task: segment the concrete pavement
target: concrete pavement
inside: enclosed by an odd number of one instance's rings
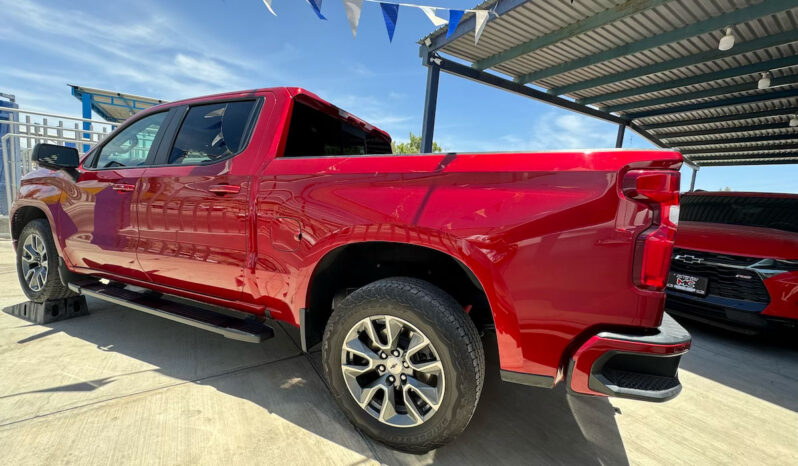
[[[562,389],[544,390],[500,382],[493,339],[486,337],[488,376],[479,407],[467,431],[453,443],[421,457],[395,452],[359,434],[337,409],[320,376],[320,354],[303,355],[298,349],[295,330],[276,325],[276,337],[259,345],[239,342],[153,316],[90,300],[91,315],[40,327],[0,312],[0,454],[3,464],[320,464],[536,464],[705,464],[736,463],[798,464],[798,345],[791,342],[747,338],[701,326],[689,325],[695,341],[682,366],[683,394],[667,404],[566,396]],[[0,308],[25,300],[17,282],[10,242],[0,240]]]

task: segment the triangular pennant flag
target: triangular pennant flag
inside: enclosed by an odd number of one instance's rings
[[[489,15],[489,11],[485,10],[476,10],[475,13],[475,44],[476,46],[485,28]]]
[[[322,0],[308,0],[306,1],[310,4],[314,11],[320,19],[325,20],[326,20],[326,17],[324,17],[320,10],[322,5]]]
[[[380,4],[383,14],[387,30],[389,37],[389,41],[392,42],[398,16],[399,4],[383,3],[381,2]]]
[[[271,5],[272,0],[263,0],[263,2],[267,8],[273,15],[277,16],[273,9]]]
[[[444,19],[439,17],[435,14],[435,10],[433,7],[425,6],[418,6],[425,14],[432,23],[437,27],[441,26],[447,23],[448,21]]]
[[[461,19],[464,14],[464,10],[449,10],[449,25],[446,37],[449,38],[453,34],[457,27]]]
[[[356,32],[358,27],[363,5],[364,0],[343,0],[344,6],[349,23],[352,30],[353,38],[357,37],[356,36]]]

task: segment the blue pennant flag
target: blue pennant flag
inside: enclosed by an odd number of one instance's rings
[[[326,20],[326,18],[320,11],[322,3],[323,0],[308,0],[306,1],[310,4],[314,11],[320,19],[325,20]]]
[[[399,8],[399,4],[380,3],[389,37],[389,41],[392,42],[393,37],[397,21]]]
[[[462,10],[449,10],[449,24],[446,37],[448,39],[453,34],[457,27],[461,19],[465,12]]]

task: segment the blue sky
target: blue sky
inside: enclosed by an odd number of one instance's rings
[[[365,3],[357,37],[354,41],[340,0],[325,0],[322,11],[329,20],[320,22],[304,0],[272,0],[277,17],[272,16],[259,0],[184,0],[155,2],[148,0],[96,2],[74,0],[67,3],[41,0],[0,0],[4,37],[0,47],[0,91],[15,94],[21,107],[78,116],[81,104],[70,96],[66,82],[171,100],[231,90],[287,85],[304,87],[388,131],[397,140],[407,139],[408,132],[420,133],[426,72],[418,56],[417,40],[435,28],[419,10],[401,7],[393,43],[389,42],[378,4]],[[461,79],[442,74],[435,139],[448,151],[536,150],[609,147],[614,146],[616,126]],[[697,188],[715,190],[728,186],[735,190],[798,192],[798,165],[702,168],[697,177]],[[422,4],[460,8],[472,8],[478,0],[417,0]],[[627,131],[624,147],[654,147],[640,136]],[[689,184],[689,170],[683,174],[683,188]]]

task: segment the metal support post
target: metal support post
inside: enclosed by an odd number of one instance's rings
[[[424,111],[423,118],[422,136],[421,143],[421,153],[432,153],[433,143],[433,139],[437,101],[440,72],[440,67],[432,61],[428,65],[428,70]]]
[[[618,148],[622,148],[623,146],[623,141],[625,133],[626,125],[624,124],[619,124],[618,126],[618,130],[616,138],[616,143],[615,147]]]

